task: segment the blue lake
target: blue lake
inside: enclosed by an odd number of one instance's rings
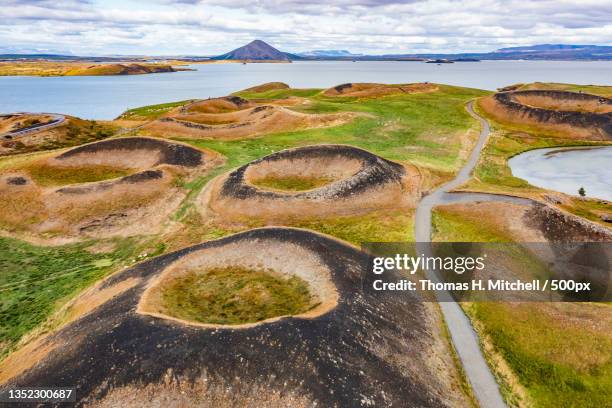
[[[602,147],[600,148],[570,148],[566,149],[550,148],[532,150],[518,155],[512,158],[508,162],[514,176],[521,178],[536,186],[577,196],[579,188],[584,187],[587,197],[601,198],[612,202],[612,147]]]
[[[436,65],[417,62],[295,62],[291,64],[205,64],[191,66],[198,71],[128,76],[83,77],[0,77],[0,113],[22,111],[63,113],[89,119],[112,119],[128,108],[186,99],[222,96],[258,84],[274,81],[286,82],[293,87],[316,87],[325,88],[348,82],[368,82],[399,83],[428,81],[491,90],[514,83],[539,81],[607,85],[612,85],[612,62],[597,61],[591,62],[574,61],[568,62],[546,61],[490,61]]]

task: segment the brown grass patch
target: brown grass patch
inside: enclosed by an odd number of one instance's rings
[[[530,95],[518,94],[514,96],[516,101],[524,105],[539,108],[550,110],[565,111],[591,112],[596,113],[607,113],[612,112],[612,105],[600,103],[594,100],[575,100],[569,99],[565,100],[541,95]]]
[[[25,114],[23,115],[8,115],[0,116],[0,134],[10,132],[16,131],[35,125],[40,125],[48,123],[52,121],[53,117],[48,115],[40,114]]]
[[[4,383],[35,365],[50,353],[54,351],[59,345],[50,341],[45,336],[29,343],[20,349],[12,353],[0,363],[0,384]]]
[[[62,317],[62,324],[66,324],[94,311],[98,307],[107,302],[114,297],[134,287],[142,281],[136,278],[130,278],[101,289],[100,285],[104,285],[105,281],[87,290],[71,302],[64,307],[65,313]]]
[[[194,153],[195,149],[177,145],[155,149],[157,141],[147,150],[139,138],[132,151],[122,144],[131,145],[128,139],[114,139],[96,144],[85,145],[53,157],[45,156],[17,162],[0,173],[0,226],[8,232],[22,238],[45,237],[55,242],[65,243],[89,237],[131,236],[145,234],[164,228],[166,219],[187,194],[176,180],[189,180],[196,174],[203,174],[220,163],[220,156],[211,152],[202,152],[202,163],[195,165],[201,159]],[[178,162],[186,165],[158,164],[165,161]],[[138,166],[147,169],[139,172]]]

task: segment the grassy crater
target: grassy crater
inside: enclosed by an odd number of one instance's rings
[[[29,166],[25,169],[36,183],[41,186],[60,186],[74,184],[101,181],[126,176],[132,172],[130,170],[109,166],[99,165],[92,165],[76,167],[62,167],[52,166],[45,163],[37,163]]]
[[[302,191],[309,190],[321,187],[335,181],[333,178],[325,177],[313,177],[291,176],[268,176],[250,181],[250,183],[258,187],[269,189],[287,191]]]
[[[181,319],[212,324],[237,324],[252,323],[279,316],[301,314],[317,306],[317,301],[310,293],[307,283],[298,277],[284,278],[269,270],[256,270],[240,267],[225,267],[205,270],[196,270],[170,280],[161,293],[161,305],[164,313]]]

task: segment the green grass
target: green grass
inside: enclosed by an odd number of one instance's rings
[[[568,138],[544,132],[539,129],[529,126],[500,123],[491,118],[480,108],[476,106],[477,112],[489,120],[494,130],[480,157],[479,161],[474,171],[474,177],[459,189],[463,190],[480,191],[494,193],[506,193],[523,196],[536,196],[547,191],[544,189],[530,185],[527,181],[514,177],[508,164],[508,160],[514,156],[527,151],[535,149],[554,147],[569,147],[610,145],[610,142],[592,141]],[[571,199],[568,203],[561,206],[564,210],[593,221],[602,223],[599,214],[607,209],[597,200],[583,200]]]
[[[115,243],[116,250],[108,253],[92,253],[86,250],[90,243],[52,247],[43,247],[8,238],[0,238],[0,357],[5,356],[24,335],[44,322],[64,303],[82,290],[111,272],[122,262],[133,256],[137,245],[132,240],[122,240]]]
[[[520,304],[489,302],[477,302],[462,305],[468,315],[477,325],[481,338],[492,345],[494,351],[504,359],[510,368],[513,376],[526,391],[527,401],[521,401],[524,405],[539,407],[605,407],[612,397],[612,338],[604,333],[605,329],[593,330],[599,315],[610,311],[593,304],[570,304],[526,303]],[[493,224],[480,219],[479,214],[475,212],[473,217],[459,215],[446,209],[440,208],[433,215],[434,241],[510,242],[512,238]],[[517,267],[536,277],[542,274],[542,266],[529,261],[530,254],[525,253],[513,257]],[[502,391],[507,401],[516,404],[522,399],[503,372],[496,372]]]
[[[314,96],[321,92],[321,89],[288,89],[274,89],[262,92],[244,91],[237,92],[232,95],[239,96],[246,99],[282,99],[294,96],[297,97],[302,97],[306,98]]]
[[[252,270],[240,267],[228,267],[191,272],[186,275],[172,279],[162,290],[162,309],[169,315],[183,319],[204,323],[221,324],[235,324],[252,323],[274,317],[304,313],[316,306],[305,282],[296,276],[287,279],[265,270]]]
[[[249,161],[286,148],[323,143],[336,143],[349,144],[369,150],[391,160],[410,162],[450,173],[458,169],[463,161],[457,156],[462,147],[459,136],[471,129],[477,129],[477,124],[465,110],[465,104],[473,98],[486,95],[486,91],[446,86],[440,86],[440,91],[431,93],[401,95],[363,100],[350,100],[335,98],[327,98],[317,95],[310,98],[312,104],[298,110],[310,113],[345,112],[361,112],[363,116],[349,123],[334,127],[277,133],[252,139],[225,141],[179,139],[185,142],[217,151],[227,156],[236,166]]]
[[[289,176],[280,177],[274,176],[266,176],[266,177],[250,181],[250,183],[256,186],[269,189],[287,191],[302,191],[314,189],[330,183],[334,181],[333,179],[326,177],[311,177]]]
[[[158,118],[164,114],[177,107],[185,105],[194,101],[192,100],[184,100],[181,101],[151,105],[130,109],[120,115],[118,119],[137,120],[153,120]]]
[[[508,242],[512,240],[489,225],[483,220],[468,220],[465,216],[446,211],[442,208],[438,207],[432,211],[432,228],[435,241],[442,242]]]
[[[78,167],[61,167],[53,166],[43,163],[34,163],[24,168],[38,185],[43,186],[60,186],[79,183],[93,182],[116,178],[126,176],[131,173],[126,169],[120,169],[115,167],[99,165],[84,166]]]
[[[530,398],[536,407],[604,407],[612,400],[612,339],[602,333],[593,333],[585,326],[578,324],[564,324],[564,319],[560,317],[554,318],[546,313],[540,304],[524,304],[514,308],[506,303],[473,303],[469,310],[470,316],[483,324],[485,335],[489,337],[495,348],[513,370],[521,384],[526,388]]]
[[[366,242],[401,242],[414,240],[414,233],[413,214],[407,210],[404,212],[397,210],[391,210],[387,211],[375,211],[364,215],[341,216],[312,219],[288,220],[285,225],[294,227],[308,229],[331,235],[356,245],[360,245]]]
[[[536,89],[557,90],[575,92],[583,92],[602,96],[607,97],[612,97],[612,86],[583,85],[570,84],[554,83],[548,83],[534,82],[536,83],[526,84],[519,87],[520,90],[531,89]]]

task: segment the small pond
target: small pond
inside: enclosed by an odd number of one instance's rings
[[[586,191],[586,197],[599,198],[612,201],[612,146],[608,147],[588,148],[557,148],[537,149],[520,154],[508,160],[513,176],[526,180],[532,185],[573,195],[578,195],[578,191],[582,186]]]

